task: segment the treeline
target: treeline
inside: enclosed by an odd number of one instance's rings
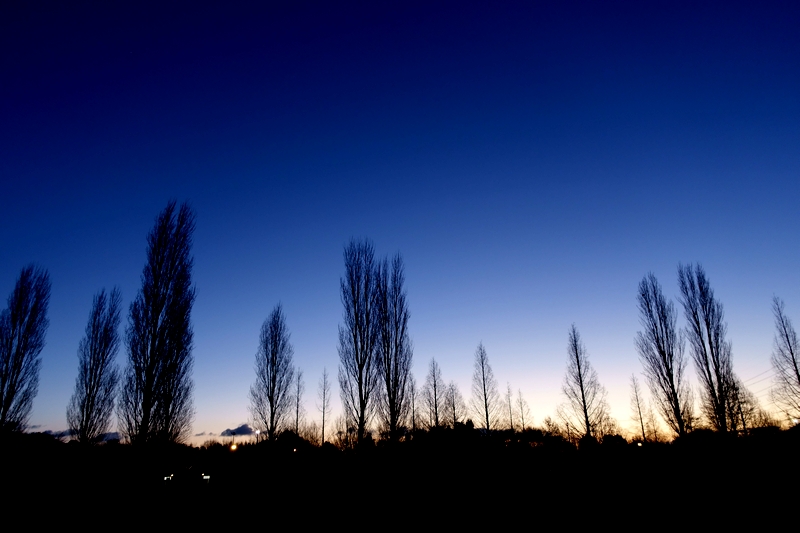
[[[141,276],[142,286],[129,308],[128,323],[121,340],[120,333],[121,293],[115,288],[108,292],[103,288],[95,295],[85,333],[78,350],[78,372],[73,393],[66,410],[69,437],[85,445],[103,441],[109,433],[115,412],[119,430],[125,440],[132,443],[181,443],[189,437],[194,413],[192,399],[192,344],[191,311],[195,296],[191,275],[193,263],[191,247],[196,217],[188,204],[178,205],[171,201],[160,214],[147,238],[147,260]],[[50,294],[50,282],[47,270],[29,265],[23,269],[0,317],[0,437],[25,430],[37,390],[41,354],[48,325],[47,313]],[[115,361],[122,339],[126,348],[127,362],[121,374]]]
[[[344,249],[345,275],[340,279],[344,321],[339,330],[339,385],[344,413],[330,438],[339,448],[353,448],[376,440],[391,442],[419,438],[419,432],[470,426],[487,435],[504,429],[514,435],[530,429],[530,409],[520,389],[515,395],[509,382],[502,395],[482,343],[475,350],[471,395],[467,403],[454,382],[445,383],[436,359],[430,360],[424,384],[419,387],[410,371],[413,354],[408,332],[408,312],[401,256],[377,261],[370,241],[351,241]],[[771,399],[780,411],[776,414],[764,410],[733,369],[732,351],[721,302],[716,298],[701,264],[677,265],[680,304],[686,326],[678,327],[678,308],[664,296],[661,285],[651,272],[639,284],[637,299],[642,330],[636,333],[635,344],[652,400],[648,403],[635,373],[631,378],[631,415],[636,427],[632,439],[641,442],[668,441],[703,429],[723,434],[746,435],[755,428],[795,426],[800,415],[800,365],[797,335],[780,299],[772,300],[776,331],[772,364],[776,377]],[[535,431],[548,438],[557,437],[575,445],[618,440],[623,430],[610,415],[607,393],[591,363],[577,327],[573,324],[568,331],[567,366],[562,387],[564,402]],[[323,423],[320,439],[314,425],[304,436],[321,444],[325,442],[325,415],[328,404],[327,372],[320,386]],[[271,374],[281,383],[290,372],[281,370],[280,363],[291,359],[279,350],[273,350]],[[692,360],[700,387],[691,390],[687,366]],[[289,405],[267,404],[267,413],[288,411]],[[252,417],[257,426],[269,427],[267,422],[281,417]],[[298,434],[299,420],[295,415],[294,432]],[[271,428],[269,434],[278,435],[281,428]],[[290,347],[287,334],[280,345]]]
[[[567,365],[562,389],[564,401],[537,429],[531,427],[530,409],[520,390],[515,394],[510,384],[501,392],[482,342],[475,349],[471,394],[466,402],[455,382],[445,383],[436,359],[429,361],[425,382],[418,385],[411,371],[413,357],[403,257],[378,258],[370,241],[354,239],[344,247],[344,273],[339,284],[343,315],[338,337],[338,382],[343,415],[331,423],[331,380],[326,368],[319,382],[317,403],[322,424],[305,425],[303,372],[294,365],[289,329],[280,303],[262,324],[256,361],[256,378],[250,390],[250,424],[245,433],[254,433],[257,441],[277,442],[287,434],[319,446],[330,443],[341,449],[362,448],[377,442],[394,444],[444,435],[445,427],[463,436],[505,434],[504,441],[517,442],[526,434],[529,444],[562,441],[572,445],[619,442],[622,431],[610,414],[606,391],[592,365],[577,327],[573,323],[567,334]],[[194,301],[192,243],[196,215],[188,205],[170,202],[157,218],[147,238],[147,259],[142,274],[142,286],[130,307],[124,335],[120,336],[121,294],[117,288],[96,293],[84,336],[79,345],[78,376],[66,415],[71,440],[86,444],[102,442],[109,433],[115,414],[121,440],[135,444],[186,443],[194,414],[193,404],[191,311]],[[778,413],[765,411],[734,371],[731,345],[721,302],[716,298],[704,269],[699,264],[677,265],[679,301],[685,324],[679,327],[679,307],[666,298],[655,275],[647,274],[639,284],[637,301],[642,329],[634,339],[651,399],[648,403],[636,375],[631,377],[631,410],[636,429],[634,439],[645,442],[683,438],[703,428],[721,434],[746,435],[755,428],[795,426],[800,415],[800,342],[779,298],[772,301],[776,329],[772,365],[776,377],[771,396]],[[22,270],[0,319],[0,429],[3,434],[25,431],[37,389],[40,358],[46,333],[50,283],[47,271],[30,265]],[[125,345],[126,363],[121,373],[114,362],[121,345]],[[690,388],[687,366],[692,361],[699,387]]]

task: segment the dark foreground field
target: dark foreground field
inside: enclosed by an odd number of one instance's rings
[[[17,435],[2,442],[5,511],[32,505],[43,513],[29,518],[44,521],[78,520],[83,523],[148,524],[227,524],[238,529],[291,515],[292,524],[328,523],[411,524],[419,520],[470,525],[514,523],[521,517],[539,524],[564,525],[571,529],[609,521],[622,526],[644,518],[654,525],[755,523],[784,515],[790,520],[797,515],[800,431],[766,430],[747,437],[728,438],[702,431],[670,444],[630,444],[618,439],[577,449],[561,441],[533,442],[507,435],[456,438],[453,434],[430,435],[394,446],[380,445],[342,452],[330,446],[316,448],[298,439],[285,439],[277,444],[241,445],[235,452],[222,445],[205,448],[178,446],[144,449],[114,443],[87,448],[39,434]]]

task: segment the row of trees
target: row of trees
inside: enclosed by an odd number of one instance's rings
[[[640,282],[637,298],[643,330],[637,333],[635,343],[653,399],[663,419],[676,435],[681,436],[691,430],[698,420],[693,408],[693,396],[686,373],[685,342],[688,346],[699,383],[699,401],[701,417],[717,431],[724,433],[747,429],[759,409],[755,399],[734,372],[731,342],[726,339],[727,326],[724,320],[723,306],[715,296],[705,272],[701,265],[678,265],[679,300],[684,312],[686,327],[680,330],[677,325],[678,314],[674,304],[666,299],[654,274],[649,274]],[[783,302],[776,297],[773,301],[773,311],[777,330],[772,361],[776,374],[776,385],[773,391],[773,401],[789,418],[796,418],[800,413],[797,402],[800,380],[800,362],[797,357],[797,338],[791,323],[783,312]],[[639,404],[639,391],[633,390],[634,396]],[[640,409],[635,418],[642,419]]]
[[[479,427],[491,430],[507,424],[513,430],[517,419],[517,427],[524,428],[526,418],[530,421],[529,409],[521,393],[515,398],[509,384],[504,399],[500,395],[498,385],[490,365],[485,347],[481,342],[475,352],[471,400],[467,405],[455,381],[445,384],[439,365],[434,358],[430,361],[425,383],[418,395],[415,383],[411,377],[410,410],[410,430],[415,431],[419,426],[428,429],[446,426],[453,428],[473,418]],[[420,396],[419,416],[415,399]]]
[[[114,410],[117,414],[121,431],[132,443],[179,442],[188,437],[194,412],[192,405],[192,344],[191,311],[195,296],[191,278],[192,265],[191,248],[195,217],[191,207],[170,202],[160,214],[147,238],[147,260],[142,275],[142,287],[131,305],[124,340],[127,353],[127,365],[121,375],[115,363],[120,344],[121,293],[117,288],[107,293],[104,289],[95,294],[85,332],[78,349],[78,372],[74,392],[68,404],[66,416],[71,435],[80,442],[89,443],[98,442],[110,430]],[[49,275],[45,270],[29,266],[23,269],[8,300],[8,307],[0,316],[0,431],[25,429],[37,389],[41,353],[48,323],[47,310],[50,293]]]
[[[680,330],[676,306],[666,299],[655,275],[647,274],[639,285],[637,300],[643,330],[636,334],[635,343],[649,388],[658,413],[676,436],[683,436],[703,421],[719,432],[747,431],[748,426],[770,420],[757,404],[756,400],[733,371],[731,342],[726,339],[727,330],[722,305],[716,298],[702,265],[678,265],[679,299],[687,325]],[[355,296],[368,294],[368,274],[372,258],[371,245],[365,242],[351,242],[345,251],[346,276],[342,281],[345,327],[340,329],[340,379],[343,389],[343,399],[351,424],[358,424],[357,440],[363,439],[365,428],[365,396],[360,396],[361,404],[357,404],[350,392],[364,385],[370,391],[369,370],[372,360],[368,355],[368,332],[369,307]],[[501,400],[484,347],[481,343],[476,351],[471,404],[468,410],[455,384],[445,384],[438,363],[432,359],[421,397],[423,425],[429,428],[456,424],[471,414],[483,428],[495,429],[502,410],[509,427],[514,428],[514,413],[524,420],[526,405],[520,392],[518,407],[514,408],[510,384],[505,398]],[[557,421],[548,420],[548,424],[574,436],[595,437],[618,430],[616,423],[610,416],[607,394],[591,364],[577,328],[573,324],[568,335],[568,362],[562,391],[565,401],[557,410]],[[800,417],[800,366],[797,336],[789,319],[785,316],[783,302],[775,297],[773,308],[777,333],[772,361],[776,374],[776,384],[772,392],[773,402],[790,418]],[[635,375],[632,381],[632,404],[635,418],[646,440],[645,419],[653,434],[658,424],[651,408],[647,408]],[[684,356],[687,343],[699,383],[699,417],[694,410],[694,397],[686,371],[687,360]],[[411,385],[408,397],[411,429],[417,428],[417,393],[413,377],[404,380]]]
[[[651,273],[644,277],[638,286],[637,301],[643,330],[636,333],[635,344],[653,400],[662,419],[676,436],[684,436],[702,420],[720,433],[746,431],[755,424],[772,421],[759,407],[756,400],[733,371],[731,342],[726,339],[727,326],[724,320],[723,306],[716,298],[702,266],[678,264],[679,299],[687,325],[682,330],[678,326],[678,313],[674,304],[666,298],[656,277]],[[562,391],[566,401],[558,410],[558,418],[568,433],[573,427],[576,432],[588,437],[598,436],[616,428],[610,419],[605,391],[590,364],[578,332],[573,324],[569,334],[568,349],[568,366]],[[797,336],[791,322],[785,314],[783,302],[775,296],[773,303],[776,332],[772,361],[776,382],[772,392],[772,401],[788,418],[797,419],[800,414],[800,363]],[[631,382],[631,405],[634,419],[645,440],[658,424],[647,407],[635,375]],[[687,343],[699,383],[700,417],[694,413],[694,397],[686,372],[685,347]],[[646,421],[651,428],[649,432],[645,429]]]
[[[413,352],[408,329],[409,313],[404,282],[404,268],[401,255],[377,261],[371,242],[353,240],[344,249],[345,274],[340,284],[344,323],[339,327],[339,382],[346,427],[354,429],[356,442],[362,442],[367,436],[373,420],[377,418],[383,435],[390,440],[398,440],[409,424],[414,431],[419,421],[426,427],[437,427],[444,424],[455,425],[465,420],[468,414],[464,400],[454,382],[444,385],[438,364],[432,359],[425,386],[419,392],[411,372]],[[271,440],[285,427],[293,404],[299,414],[300,382],[293,393],[291,385],[296,371],[292,362],[293,353],[284,316],[279,305],[264,323],[256,361],[256,381],[250,392],[250,411],[254,425]],[[501,408],[499,392],[482,343],[476,351],[472,408],[486,429],[496,427]],[[319,387],[319,408],[323,415],[322,428],[324,442],[325,420],[330,408],[330,385],[325,371]],[[295,419],[295,431],[299,425],[299,415]]]
[[[115,410],[122,433],[134,443],[185,441],[192,421],[192,342],[191,311],[196,293],[191,281],[191,246],[196,217],[190,207],[170,202],[158,217],[147,239],[147,260],[142,275],[142,287],[130,307],[123,339],[128,363],[121,374],[114,363],[120,344],[121,295],[118,289],[96,294],[78,354],[80,372],[66,414],[71,433],[81,442],[96,442],[109,430]],[[471,416],[481,428],[496,429],[502,417],[513,430],[516,418],[523,429],[529,411],[520,391],[515,401],[510,386],[502,399],[482,342],[475,353],[472,393],[469,408],[454,382],[445,385],[438,362],[431,360],[424,385],[419,391],[411,371],[413,351],[408,328],[409,316],[402,257],[377,259],[371,242],[352,240],[344,249],[345,273],[340,282],[343,322],[339,328],[339,384],[346,425],[354,430],[357,443],[365,439],[376,418],[383,437],[396,441],[409,428],[455,426]],[[700,416],[718,432],[748,430],[758,404],[733,371],[732,352],[721,303],[717,300],[701,265],[678,265],[679,302],[687,325],[679,329],[677,307],[666,298],[655,276],[649,273],[639,284],[637,298],[642,328],[634,339],[655,408],[675,435],[683,436],[699,423],[687,374],[686,344],[697,374]],[[40,357],[46,333],[50,283],[47,271],[28,265],[22,271],[0,317],[0,430],[24,430],[37,391]],[[250,408],[253,422],[270,440],[289,427],[298,433],[303,413],[303,374],[293,365],[293,349],[282,308],[279,303],[262,325]],[[604,390],[592,365],[575,324],[568,334],[568,363],[562,390],[565,401],[557,410],[557,424],[571,434],[592,437],[614,430]],[[790,418],[800,418],[800,356],[797,335],[780,299],[772,300],[776,331],[772,362],[776,380],[772,400]],[[645,438],[645,418],[652,420],[635,376],[632,382],[633,415]],[[330,382],[326,369],[319,385],[323,442],[331,405]]]
[[[398,440],[409,424],[414,431],[419,418],[428,428],[448,424],[454,426],[468,417],[467,407],[455,383],[444,384],[438,363],[432,358],[425,384],[419,393],[411,371],[413,351],[408,329],[410,315],[404,285],[404,268],[402,258],[399,254],[390,259],[376,260],[372,242],[352,240],[344,249],[345,274],[340,283],[344,322],[339,328],[339,383],[346,424],[355,429],[357,443],[365,440],[372,417],[377,416],[382,434],[391,441]],[[472,403],[473,412],[487,430],[496,427],[501,408],[498,388],[484,347],[480,343],[476,351]]]

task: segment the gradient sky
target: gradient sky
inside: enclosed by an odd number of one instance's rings
[[[630,427],[629,376],[642,370],[632,341],[639,327],[635,296],[638,282],[651,270],[672,299],[677,296],[677,263],[701,262],[725,310],[736,372],[767,407],[773,332],[771,297],[783,297],[789,317],[800,321],[798,210],[800,178],[800,10],[795,2],[660,3],[656,2],[415,2],[274,3],[259,7],[174,3],[151,10],[135,3],[33,7],[27,4],[0,7],[0,238],[0,298],[9,294],[22,267],[32,262],[48,269],[52,283],[50,325],[30,424],[40,430],[62,430],[77,371],[77,350],[96,291],[119,285],[126,310],[139,288],[147,234],[169,199],[190,202],[198,215],[195,239],[194,375],[196,416],[192,433],[218,433],[246,422],[260,325],[277,303],[282,302],[295,351],[295,364],[305,373],[308,419],[318,419],[315,391],[324,366],[336,380],[343,246],[352,238],[371,238],[380,256],[400,252],[405,260],[416,381],[422,384],[431,357],[469,398],[475,348],[482,340],[500,386],[523,390],[537,425],[561,403],[568,329],[575,322],[621,426]],[[334,415],[341,412],[335,385]]]

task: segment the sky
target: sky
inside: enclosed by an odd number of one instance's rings
[[[123,331],[129,306],[140,287],[148,232],[167,201],[189,202],[198,216],[194,242],[194,443],[246,423],[260,326],[277,304],[282,304],[294,349],[294,363],[305,374],[307,419],[318,420],[317,385],[325,367],[334,380],[334,417],[342,411],[336,383],[344,246],[352,239],[370,239],[380,257],[403,254],[416,379],[422,385],[432,357],[469,399],[475,350],[482,341],[500,387],[522,392],[538,425],[561,404],[569,328],[576,324],[620,426],[630,427],[629,378],[643,371],[632,340],[640,327],[636,304],[637,285],[648,272],[655,273],[667,296],[677,301],[677,264],[701,263],[724,307],[735,372],[768,408],[774,328],[770,300],[783,297],[789,318],[800,320],[798,227],[800,222],[800,9],[794,2],[504,2],[500,5],[468,1],[296,2],[217,4],[175,2],[153,8],[134,3],[4,4],[0,10],[0,299],[10,294],[20,270],[31,262],[49,270],[52,285],[47,338],[29,427],[41,431],[66,429],[65,411],[77,376],[77,352],[95,292],[117,286],[123,294]],[[116,362],[125,367],[124,345]]]

